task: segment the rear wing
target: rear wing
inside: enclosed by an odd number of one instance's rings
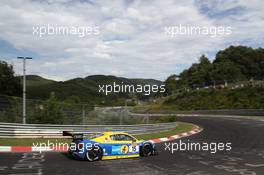
[[[83,140],[83,134],[81,133],[77,133],[75,134],[69,131],[63,131],[63,136],[71,136],[73,139],[73,141],[79,140]]]

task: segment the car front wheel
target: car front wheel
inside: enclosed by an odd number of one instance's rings
[[[151,156],[153,151],[153,147],[150,143],[145,143],[142,147],[141,146],[140,155],[144,157]]]

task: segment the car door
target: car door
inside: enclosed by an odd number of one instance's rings
[[[110,137],[112,145],[112,154],[115,155],[124,155],[139,154],[139,147],[137,143],[136,142],[135,138],[132,137],[128,135],[124,134],[113,134],[115,135],[111,135]]]

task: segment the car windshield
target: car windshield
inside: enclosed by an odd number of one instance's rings
[[[118,141],[132,141],[137,140],[131,136],[123,134],[114,134],[116,135],[112,135],[109,137],[113,140]]]
[[[102,133],[95,133],[97,134],[93,134],[88,137],[89,139],[93,139],[99,137],[103,135]]]

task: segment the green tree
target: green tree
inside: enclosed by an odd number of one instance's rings
[[[203,55],[202,55],[199,60],[199,63],[192,64],[192,66],[188,69],[184,71],[180,74],[180,78],[181,84],[187,85],[189,87],[201,87],[212,84],[212,79],[210,75],[210,73],[213,67],[211,63],[208,58]]]
[[[78,96],[74,95],[67,97],[64,102],[67,104],[80,104],[81,102],[80,98]]]
[[[165,84],[166,90],[168,94],[172,94],[177,88],[178,80],[177,82],[177,77],[176,75],[172,75],[170,76],[166,79]]]
[[[230,62],[234,63],[234,66],[238,68],[241,72],[247,79],[252,79],[250,78],[257,79],[264,79],[263,74],[264,54],[264,49],[260,48],[256,49],[250,48],[252,47],[240,46],[231,46],[222,51],[220,51],[216,54],[216,58],[214,62],[215,63],[230,61]]]
[[[218,62],[214,64],[214,67],[211,73],[211,76],[216,83],[218,84],[222,84],[226,82],[231,82],[240,81],[245,79],[245,77],[241,72],[241,70],[237,67],[236,66],[233,62],[229,61],[221,61],[223,62]]]
[[[58,100],[57,99],[54,92],[51,92],[50,95],[49,99],[46,100],[43,105],[39,105],[41,106],[40,112],[36,118],[36,122],[40,123],[51,124],[62,124],[63,122],[62,107]]]
[[[64,123],[71,124],[81,124],[82,122],[82,113],[84,109],[87,113],[88,112],[84,105],[81,104],[81,101],[79,97],[74,95],[67,97],[65,101],[63,106],[65,110],[64,121]]]
[[[22,92],[22,87],[21,87],[19,78],[14,75],[14,73],[13,66],[8,64],[4,61],[0,61],[0,90],[1,94],[9,95],[14,96],[20,95]]]
[[[196,80],[196,82],[193,82],[201,86],[206,86],[211,84],[212,83],[212,79],[211,78],[210,73],[212,69],[212,65],[208,58],[203,55],[202,55],[199,60],[199,62],[197,70],[193,76],[194,80]]]
[[[177,89],[202,87],[211,85],[216,84],[221,84],[227,82],[235,82],[237,81],[254,79],[257,80],[264,80],[264,49],[262,48],[254,49],[250,47],[242,46],[232,46],[220,51],[216,55],[216,59],[211,63],[208,58],[204,55],[201,56],[198,63],[194,63],[187,69],[183,71],[179,76],[177,81],[173,76],[168,77],[165,83],[169,93],[173,92]]]

